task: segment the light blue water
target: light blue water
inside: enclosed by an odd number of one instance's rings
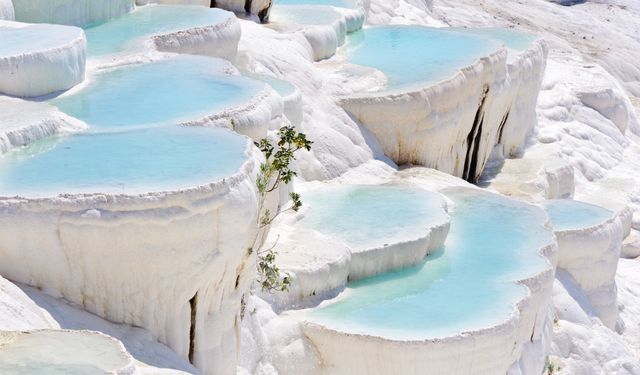
[[[0,57],[13,56],[40,50],[53,48],[65,45],[79,36],[78,30],[70,27],[54,25],[35,24],[20,28],[10,27],[0,27]]]
[[[286,97],[292,95],[296,91],[296,87],[292,84],[286,81],[269,76],[256,74],[247,73],[243,73],[243,75],[266,83],[270,85],[281,97]]]
[[[428,227],[445,221],[444,201],[440,195],[420,190],[388,186],[348,186],[346,187],[326,188],[308,192],[303,195],[303,200],[310,208],[300,224],[338,238],[356,249],[365,249],[424,236]]]
[[[177,57],[152,63],[125,67],[97,74],[91,78],[87,86],[70,94],[59,97],[50,102],[55,105],[62,111],[87,123],[93,128],[136,126],[194,120],[213,114],[221,110],[247,102],[265,87],[264,83],[240,76],[223,74],[220,70],[228,65],[222,60],[198,56],[177,56]]]
[[[326,5],[345,8],[349,8],[354,9],[358,7],[358,6],[355,0],[276,0],[275,4],[290,5]],[[275,10],[277,7],[274,7]]]
[[[544,205],[550,220],[553,226],[555,231],[572,230],[590,227],[603,223],[613,217],[613,212],[598,206],[578,201],[567,199],[561,199],[559,200],[552,200],[546,201]]]
[[[88,43],[87,52],[89,57],[118,53],[141,47],[144,40],[150,36],[193,28],[219,24],[229,17],[227,13],[215,8],[208,8],[196,6],[173,6],[152,5],[140,7],[130,13],[96,26],[90,27],[85,30]]]
[[[536,40],[541,38],[537,35],[509,28],[456,28],[451,30],[453,30],[471,35],[482,36],[496,41],[505,45],[509,53],[508,61],[512,61],[521,52],[531,48]]]
[[[342,15],[329,6],[288,5],[275,6],[271,11],[269,19],[273,22],[286,22],[307,25],[331,25],[342,18]]]
[[[388,77],[388,89],[406,88],[422,83],[435,82],[452,77],[460,68],[471,65],[478,59],[498,50],[501,45],[498,41],[479,36],[443,29],[414,26],[378,26],[364,29],[349,35],[346,50],[349,61],[355,64],[372,67],[381,71]]]
[[[196,186],[217,181],[236,172],[245,160],[246,139],[225,129],[217,128],[169,126],[131,131],[110,133],[86,133],[63,138],[51,138],[37,142],[27,147],[10,152],[0,159],[0,195],[7,196],[19,195],[29,197],[51,196],[63,193],[136,193],[171,190]]]
[[[504,44],[509,49],[519,51],[523,51],[531,47],[534,42],[541,38],[537,35],[510,28],[453,28],[452,30],[472,35],[476,35],[496,40]]]
[[[456,189],[445,192],[456,204],[451,214],[452,221],[450,233],[443,250],[431,256],[418,266],[351,283],[343,293],[331,302],[320,307],[300,312],[303,318],[341,331],[373,335],[394,339],[411,339],[416,340],[448,336],[497,324],[508,318],[517,302],[527,294],[526,288],[513,282],[550,267],[537,252],[541,247],[553,241],[551,231],[544,228],[545,216],[541,209],[499,196],[467,189]]]

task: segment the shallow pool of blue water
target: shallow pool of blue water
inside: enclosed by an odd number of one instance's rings
[[[291,95],[296,92],[296,87],[292,84],[284,80],[269,76],[265,75],[246,73],[242,73],[247,77],[261,81],[266,83],[272,87],[281,97],[286,97]]]
[[[101,24],[86,28],[88,57],[94,57],[128,51],[134,51],[143,47],[145,42],[150,36],[193,28],[219,24],[227,20],[228,13],[216,8],[209,8],[198,6],[177,6],[150,5],[138,7],[135,11]]]
[[[444,192],[455,204],[451,211],[451,229],[444,248],[417,266],[350,283],[342,294],[316,308],[299,312],[302,318],[340,331],[371,335],[400,340],[418,340],[449,336],[499,324],[507,319],[513,311],[517,302],[527,294],[527,290],[515,281],[534,275],[550,266],[539,253],[540,249],[553,241],[551,230],[544,226],[546,218],[542,209],[492,194],[468,189],[455,189]],[[372,229],[370,235],[376,235]]]
[[[613,217],[613,212],[598,206],[578,201],[567,199],[547,200],[544,205],[554,230],[560,231],[567,230],[572,230],[590,227],[603,223]]]
[[[183,122],[196,120],[245,103],[266,87],[265,83],[241,76],[225,74],[230,65],[226,61],[198,56],[177,56],[169,59],[143,64],[125,66],[96,73],[90,77],[88,83],[49,101],[63,112],[85,122],[88,126],[87,130],[79,134],[47,138],[8,153],[0,161],[0,195],[11,196],[41,197],[67,193],[139,193],[183,189],[217,181],[237,172],[246,159],[247,138],[225,129],[208,127],[178,126]]]
[[[12,27],[0,26],[0,57],[7,56],[14,56],[24,54],[28,54],[35,51],[44,50],[68,45],[70,42],[79,37],[79,32],[74,28],[65,26],[41,24],[33,24],[22,27]]]
[[[224,60],[196,56],[178,56],[173,58],[150,63],[123,67],[95,74],[84,87],[50,101],[63,112],[87,123],[93,128],[140,126],[171,123],[180,121],[197,120],[227,108],[237,106],[250,100],[265,87],[264,83],[243,76],[226,74],[221,71],[229,66]]]
[[[301,222],[304,226],[338,238],[357,250],[371,248],[405,241],[425,236],[428,232],[427,228],[447,221],[443,198],[438,194],[421,190],[389,186],[346,186],[319,189],[305,193],[302,200],[310,207]]]
[[[503,44],[507,49],[509,53],[509,60],[512,60],[521,52],[531,48],[536,40],[541,39],[538,35],[510,28],[455,28],[454,30],[460,32],[492,39]]]
[[[388,78],[387,89],[405,88],[420,84],[435,82],[450,78],[461,68],[471,65],[478,59],[498,50],[502,44],[498,41],[481,36],[438,28],[431,28],[419,26],[397,26],[378,26],[363,29],[349,35],[345,50],[348,60],[355,64],[372,67],[382,71]]]
[[[139,193],[180,189],[197,186],[217,181],[236,172],[247,158],[245,151],[247,142],[245,138],[221,128],[167,126],[122,132],[86,133],[66,137],[45,139],[7,154],[0,160],[0,195],[7,196],[45,197],[65,193]]]

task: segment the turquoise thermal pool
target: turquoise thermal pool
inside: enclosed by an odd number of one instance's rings
[[[264,83],[237,75],[226,74],[222,71],[230,66],[223,60],[197,56],[178,56],[167,60],[119,68],[99,73],[92,77],[86,86],[55,99],[50,102],[67,114],[85,122],[93,128],[144,126],[200,119],[231,107],[246,103],[266,87]]]
[[[277,6],[272,9],[270,16],[270,20],[276,22],[283,22],[314,26],[331,25],[342,19],[342,15],[329,6],[288,5],[284,5],[282,6]]]
[[[276,0],[276,5],[280,4],[285,5],[323,5],[354,9],[358,7],[358,6],[355,0]]]
[[[431,83],[450,78],[461,68],[471,65],[478,59],[497,51],[501,46],[501,42],[481,36],[438,28],[431,28],[419,26],[377,26],[363,29],[349,35],[345,49],[348,60],[355,64],[372,67],[381,71],[388,77],[387,89],[407,88],[418,84]]]
[[[198,27],[202,27],[224,23],[229,17],[229,13],[215,8],[206,8],[198,6],[183,6],[173,5],[169,6],[155,5],[146,5],[138,8],[134,11],[112,20],[86,29],[88,45],[88,56],[92,57],[123,52],[141,48],[145,42],[150,36]]]
[[[124,132],[88,133],[59,138],[50,138],[10,152],[0,159],[0,196],[47,197],[65,193],[123,193],[132,194],[189,188],[217,181],[237,172],[247,158],[246,151],[247,139],[222,128],[169,126],[157,128],[150,128]]]
[[[26,25],[18,27],[12,26],[5,26],[0,23],[0,58],[31,53],[35,51],[48,50],[53,48],[65,46],[80,36],[80,31],[72,27],[56,25],[40,24]]]
[[[484,37],[495,40],[505,45],[505,46],[510,53],[509,59],[512,60],[518,53],[526,50],[532,46],[540,37],[538,35],[508,28],[454,28],[455,31]]]
[[[496,40],[504,44],[509,49],[520,51],[528,49],[535,41],[539,39],[538,35],[525,32],[514,29],[506,28],[454,28],[453,30],[458,32],[467,33],[471,35],[477,35]]]
[[[325,188],[305,193],[302,198],[310,208],[301,221],[304,226],[335,237],[343,241],[356,250],[366,249],[423,237],[428,233],[427,228],[447,221],[443,198],[438,194],[420,190],[389,186],[347,186],[345,187]]]
[[[574,230],[591,227],[605,222],[613,217],[613,212],[598,206],[578,201],[567,199],[545,201],[544,206],[555,231]]]
[[[177,126],[184,121],[198,120],[226,109],[246,103],[266,87],[265,83],[241,76],[223,73],[229,66],[225,60],[196,56],[181,56],[151,63],[127,66],[95,74],[86,85],[50,101],[60,110],[88,124],[90,128],[86,132],[74,135],[48,138],[9,152],[0,162],[0,196],[46,197],[66,193],[138,193],[184,189],[214,182],[237,172],[246,159],[247,139],[226,129]]]
[[[467,189],[452,189],[444,192],[454,203],[451,213],[451,229],[444,248],[417,266],[350,283],[341,295],[315,308],[294,313],[305,320],[347,333],[364,334],[399,340],[419,340],[450,336],[499,324],[507,320],[514,310],[516,303],[528,294],[526,287],[519,285],[515,281],[533,276],[551,266],[539,253],[541,248],[553,242],[552,232],[544,226],[546,219],[544,212],[539,208],[488,193]],[[386,221],[382,216],[378,228],[384,228]],[[370,235],[376,235],[372,228]]]
[[[247,77],[261,81],[266,83],[269,85],[283,98],[291,95],[295,93],[296,87],[292,84],[288,82],[274,77],[263,75],[247,73],[242,73]]]

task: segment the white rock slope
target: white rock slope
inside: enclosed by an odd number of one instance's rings
[[[0,318],[0,332],[5,331],[19,331],[35,329],[55,329],[60,328],[57,322],[52,318],[50,314],[34,303],[24,292],[4,278],[0,277]]]

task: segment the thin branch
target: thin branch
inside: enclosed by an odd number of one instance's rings
[[[276,247],[280,239],[280,235],[277,235],[276,241],[274,243],[270,248],[262,250],[263,251],[258,251],[257,254],[259,255],[270,252]]]

